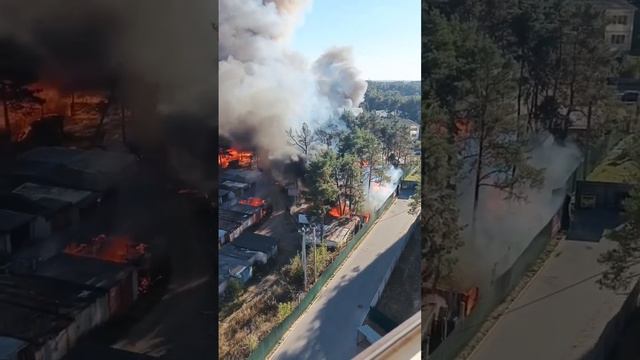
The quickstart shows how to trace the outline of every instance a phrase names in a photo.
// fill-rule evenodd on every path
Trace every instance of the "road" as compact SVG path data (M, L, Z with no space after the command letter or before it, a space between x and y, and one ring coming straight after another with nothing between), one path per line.
M368 311L368 307L392 261L402 250L406 233L417 217L408 213L410 200L398 199L381 218L323 289L316 300L303 315L297 320L271 358L275 360L312 359L328 359L333 360L350 359L357 354L357 329L362 323Z
M469 358L469 360L500 360L504 359L535 360L541 359L556 360L584 359L597 341L610 320L617 314L627 296L605 290L601 290L596 283L599 274L604 268L597 263L598 255L613 245L604 239L599 242L581 242L563 240L543 267L489 332Z

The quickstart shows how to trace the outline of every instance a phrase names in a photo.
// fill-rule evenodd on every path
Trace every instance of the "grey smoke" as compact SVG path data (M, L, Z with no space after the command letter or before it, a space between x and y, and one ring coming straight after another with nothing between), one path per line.
M237 146L254 147L273 156L288 156L294 151L287 143L285 131L290 128L297 128L305 121L312 129L339 115L345 109L356 107L362 102L366 86L353 64L351 51L347 48L331 48L311 66L304 57L288 49L288 43L303 13L311 2L306 0L220 0L219 73L220 91L219 132Z
M484 187L480 194L480 201L477 215L475 236L471 233L472 199L473 184L471 176L458 185L464 191L459 201L461 223L466 226L463 232L464 246L458 253L460 267L456 269L454 275L459 284L464 288L486 284L493 278L497 277L509 269L534 238L551 219L555 213L562 205L565 198L567 181L582 159L581 151L572 143L562 146L555 143L553 137L549 136L532 151L530 161L534 166L545 169L545 181L542 189L525 189L526 201L505 200L505 194L496 189Z

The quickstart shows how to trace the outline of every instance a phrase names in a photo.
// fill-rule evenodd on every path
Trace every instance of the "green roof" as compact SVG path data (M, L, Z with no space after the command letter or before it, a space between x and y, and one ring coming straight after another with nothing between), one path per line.
M412 172L403 179L404 181L411 182L419 182L421 178L421 175L419 169L421 168L418 166L419 167L414 167Z
M640 167L638 163L630 157L629 147L638 139L633 136L628 136L619 143L591 173L587 178L587 181L626 184L636 184L640 178Z

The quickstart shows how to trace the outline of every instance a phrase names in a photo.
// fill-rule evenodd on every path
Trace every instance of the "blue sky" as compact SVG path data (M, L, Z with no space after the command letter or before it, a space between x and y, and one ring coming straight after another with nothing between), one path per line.
M369 80L420 80L421 0L314 0L312 5L305 15L294 35L292 47L306 56L311 62L331 46L349 46L353 49L356 65L361 70L364 77Z

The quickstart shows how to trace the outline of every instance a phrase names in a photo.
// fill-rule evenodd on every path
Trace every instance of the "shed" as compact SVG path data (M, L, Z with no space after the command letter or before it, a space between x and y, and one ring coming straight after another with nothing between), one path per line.
M227 275L230 277L235 278L239 280L243 283L246 283L252 276L252 272L253 270L251 264L244 260L226 256L224 255L218 255L219 267L219 274Z
M41 276L99 288L108 291L109 311L111 315L123 313L136 300L138 293L138 275L136 269L132 266L95 259L65 254L60 254L36 265L35 274Z
M42 218L49 230L44 232L52 232L64 229L71 225L72 215L71 203L65 201L44 197L34 200L28 198L22 195L14 193L0 195L0 208L32 215Z
M262 252L270 258L277 254L278 246L278 242L275 238L259 234L253 233L244 233L237 238L232 244L238 248Z
M243 260L248 262L249 264L254 265L257 263L260 264L266 264L268 257L265 253L258 251L250 250L242 248L237 247L232 244L227 244L220 249L218 253L226 256L235 258Z
M52 339L56 341L64 341L64 345L73 346L81 336L108 320L109 316L107 292L96 288L53 279L34 276L1 275L0 280L0 308L6 305L17 308L15 317L7 317L8 321L0 323L0 331L5 334L23 339L30 342L36 351L48 351L46 344ZM51 328L47 328L46 318L49 313L58 317ZM28 331L30 320L37 323L42 318L42 323L32 327L32 331ZM65 327L54 326L57 322ZM22 327L22 322L28 326Z
M0 253L10 254L15 250L25 245L30 241L31 241L35 233L35 226L33 222L36 217L33 215L7 210L0 209Z
M585 181L578 181L576 185L576 204L578 208L606 208L619 210L623 210L623 201L629 196L629 192L634 185L637 184L640 177L640 166L632 157L629 149L632 144L637 141L636 137L632 135L619 142L609 153L606 157L591 173Z
M40 201L43 199L51 199L69 203L73 206L70 212L71 222L71 226L75 227L81 218L88 214L92 214L94 210L99 206L100 194L94 192L34 183L27 182L13 190L13 193L21 195L34 201Z

